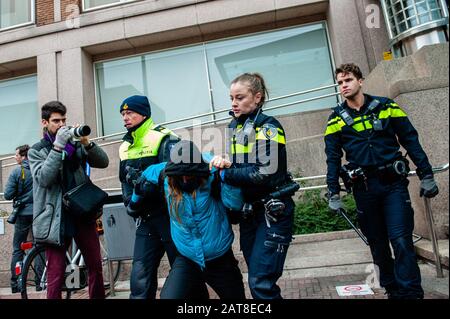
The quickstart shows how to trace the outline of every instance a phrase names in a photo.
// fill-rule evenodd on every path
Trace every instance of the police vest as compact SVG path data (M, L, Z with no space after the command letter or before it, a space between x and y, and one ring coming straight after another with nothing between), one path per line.
M377 128L373 126L375 121L380 121L380 127L382 131L386 126L386 121L392 118L407 117L406 113L401 109L397 103L393 102L383 103L385 101L382 101L380 106L378 109L363 115L352 118L350 123L344 116L340 115L338 111L334 111L336 116L328 121L325 136L336 133L341 132L343 129L348 128L360 133L369 130L377 130Z
M128 141L124 141L119 148L120 166L120 180L124 182L126 173L125 172L125 167L129 166L143 170L151 165L159 162L158 158L159 150L161 143L165 137L172 134L175 135L172 131L161 126L155 125L152 119L150 118L142 124L137 130L131 132L132 142Z
M283 129L276 126L270 123L264 123L271 118L263 114L260 114L255 124L252 120L248 120L243 124L239 123L235 120L230 124L230 128L232 128L234 133L230 140L230 148L229 152L233 155L234 159L236 154L248 154L253 152L255 144L259 141L272 141L284 145L286 144L285 135Z

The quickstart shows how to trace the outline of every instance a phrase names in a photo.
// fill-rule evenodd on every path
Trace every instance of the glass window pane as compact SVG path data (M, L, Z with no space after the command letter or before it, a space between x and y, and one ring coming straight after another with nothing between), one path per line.
M431 11L432 19L433 20L438 20L442 18L442 16L440 11L439 9L437 10Z
M430 16L428 13L427 14L419 16L419 19L421 24L431 21Z
M171 50L154 54L150 54L145 57L145 64L148 71L147 76L149 96L154 118L158 123L179 119L210 112L212 111L211 100L210 100L203 45L198 45L191 47ZM168 125L166 127L174 128L193 124L191 120ZM208 116L197 119L203 121L211 120L212 116Z
M149 98L153 118L156 123L160 123L209 112L211 108L203 49L203 46L194 46L135 57L100 63L96 65L98 84L98 99L101 115L104 135L120 132L125 130L119 114L120 103L127 97L136 94L145 95ZM167 126L173 128L191 124L193 121L171 124ZM210 120L210 116L200 120Z
M96 64L96 72L98 87L98 102L101 122L99 126L103 126L104 134L110 134L120 132L125 130L119 114L119 107L122 101L127 97L131 95L140 95L144 94L141 57L133 57L120 60Z
M25 144L29 144L30 146L38 141L41 135L40 120L40 112L37 100L37 76L31 76L12 80L0 81L0 111L3 120L0 129L0 154L7 154L14 153L16 147Z
M399 31L400 33L406 31L407 29L406 23L404 22L403 22L399 24Z
M425 2L421 2L421 3L416 4L416 8L417 8L418 15L427 13L428 12L428 8L426 3Z
M32 21L31 10L32 0L0 0L0 29L22 24Z
M83 0L84 2L84 9L89 9L101 6L116 4L118 4L122 2L126 2L137 1L135 0Z
M428 0L428 3L431 10L435 9L439 9L440 8L436 0Z
M215 109L230 108L229 93L230 82L237 76L246 72L257 72L263 75L267 83L270 97L273 98L302 91L329 85L334 83L332 68L324 23L261 34L225 41L220 41L207 44L207 54ZM271 115L284 114L317 109L328 108L336 104L336 97L328 98L269 111ZM335 92L334 88L270 102L264 107L266 108Z
M407 19L408 27L409 28L410 28L414 27L418 25L416 17L414 17L412 18L408 20Z

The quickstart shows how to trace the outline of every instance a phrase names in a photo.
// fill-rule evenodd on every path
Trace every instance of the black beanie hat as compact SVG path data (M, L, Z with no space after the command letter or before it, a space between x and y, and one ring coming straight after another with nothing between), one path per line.
M183 140L175 144L171 150L170 155L170 160L167 164L165 168L165 174L168 176L201 176L206 177L210 175L209 166L203 159L201 154L199 150L192 141Z
M145 96L134 95L127 98L123 101L120 107L120 113L124 110L130 110L140 114L144 116L149 117L151 116L151 110L149 102L147 97Z

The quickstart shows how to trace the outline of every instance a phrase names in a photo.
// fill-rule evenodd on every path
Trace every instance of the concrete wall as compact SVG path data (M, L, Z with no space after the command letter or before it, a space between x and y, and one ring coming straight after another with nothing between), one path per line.
M413 124L419 133L421 143L433 167L448 163L449 159L449 72L448 55L449 47L447 43L438 45L426 46L411 56L390 61L381 62L367 78L364 84L365 91L376 95L387 96L394 99L404 108ZM449 186L448 179L448 171L435 176L441 193L432 201L433 214L439 238L445 238L445 228L449 221L449 202L448 198ZM423 200L419 196L419 178L411 178L410 192L415 213L415 233L430 238L425 218Z
M343 63L353 62L359 65L364 74L369 74L383 58L383 52L389 51L388 35L379 0L330 0L327 17L329 25L330 35L336 65Z

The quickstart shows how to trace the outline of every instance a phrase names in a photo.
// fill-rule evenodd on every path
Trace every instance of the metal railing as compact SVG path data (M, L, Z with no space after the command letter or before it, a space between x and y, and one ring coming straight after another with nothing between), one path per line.
M301 100L265 108L264 111L269 111L298 104L309 102L339 95L339 92L336 92L307 99ZM230 111L230 108L224 108L219 110L205 113L184 118L158 123L163 126L200 118L207 116L211 116ZM337 87L337 83L325 86L316 88L292 93L287 95L279 96L268 100L267 103L270 102L296 96L315 92ZM195 127L201 125L213 124L218 122L229 121L230 117L228 117L211 120L196 124L192 124L171 129L173 131ZM124 135L127 131L120 132L93 138L90 141L99 141L118 136ZM120 139L119 140L98 144L101 146L106 146L122 142ZM0 158L0 163L6 160L14 159L14 155ZM1 168L4 168L17 165L16 163L10 163L3 165L2 163Z
M430 240L432 244L436 270L437 276L439 279L444 277L441 264L441 258L440 258L438 242L436 234L435 226L430 200L429 198L423 197L427 224L430 234ZM300 178L296 178L293 180L299 182L315 180L320 180L326 178L326 175L317 175L319 176L313 176ZM433 173L438 174L449 170L449 162L447 164L433 168ZM300 187L299 191L305 191L310 190L323 189L327 188L327 185L317 185L319 186ZM417 171L409 171L408 177L417 175ZM413 236L417 238L413 241L415 243L421 239L423 237L413 234ZM339 185L343 186L343 182Z

